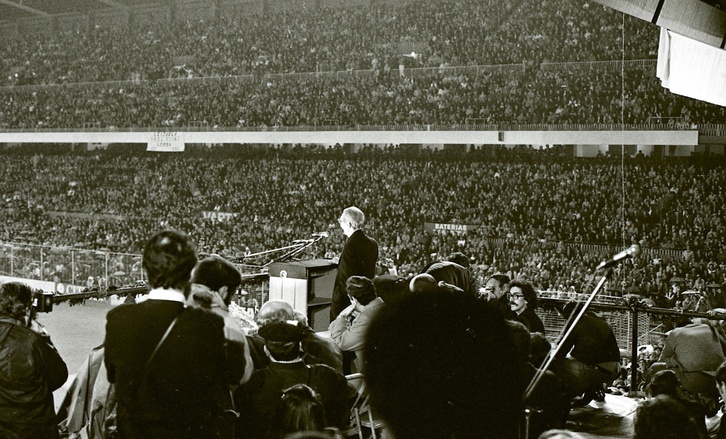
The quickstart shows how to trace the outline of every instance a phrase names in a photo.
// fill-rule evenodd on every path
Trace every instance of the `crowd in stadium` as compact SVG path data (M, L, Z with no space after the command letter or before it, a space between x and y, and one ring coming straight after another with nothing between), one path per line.
M723 108L670 94L661 87L653 69L658 37L655 26L614 13L603 6L562 0L507 8L475 2L414 2L405 6L378 5L372 9L307 10L299 13L273 13L259 18L242 17L155 27L146 32L100 28L40 38L22 36L1 48L2 70L20 69L16 75L6 75L5 83L26 85L0 89L0 128L105 128L202 126L212 128L265 129L295 126L354 125L574 124L652 123L721 123L726 117ZM610 65L578 67L575 62L637 60L623 71ZM175 57L185 59L183 79L155 81L179 76L173 65ZM398 47L418 47L416 57L403 56ZM132 75L148 81L129 81Z
M628 159L623 167L618 159L607 157L576 159L565 149L474 147L468 152L403 146L380 148L368 146L355 153L343 147L283 147L271 149L237 145L170 156L113 149L84 153L55 152L47 147L44 153L6 151L3 155L1 191L3 206L0 240L138 253L149 230L170 227L189 232L203 252L222 254L231 259L284 246L318 231L331 231L332 236L306 251L309 257L333 257L344 243L334 222L339 206L358 205L368 216L366 227L381 245L381 262L392 258L401 273L414 273L430 261L458 249L472 258L482 278L496 271L530 279L541 289L581 291L599 261L622 246L638 243L645 249L654 249L623 268L609 286L619 294L632 285L664 297L671 290L670 278L682 277L690 288L705 290L706 285L724 281L724 198L719 188L726 178L723 166L693 158L667 160L643 157ZM424 223L468 224L476 226L465 234L453 232L426 233ZM203 212L224 214L205 220Z

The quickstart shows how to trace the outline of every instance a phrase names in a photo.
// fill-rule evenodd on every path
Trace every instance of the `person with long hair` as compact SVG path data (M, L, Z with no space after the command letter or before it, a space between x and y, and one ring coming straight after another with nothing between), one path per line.
M268 439L281 439L292 433L306 431L324 431L328 425L324 406L318 394L311 388L305 384L300 383L284 390L278 407L273 419L273 426L268 435Z

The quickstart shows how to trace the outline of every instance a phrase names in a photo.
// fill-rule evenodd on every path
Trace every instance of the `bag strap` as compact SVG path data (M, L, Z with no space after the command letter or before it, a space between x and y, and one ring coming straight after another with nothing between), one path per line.
M158 343L154 349L147 362L145 365L144 373L147 370L149 365L157 353L159 349L170 333L178 319L179 315L177 315L172 321L168 327Z
M179 315L177 315L172 321L161 338L152 352L144 367L140 380L134 392L134 397L146 378L148 371L149 366L156 355L159 349L170 333L178 319Z

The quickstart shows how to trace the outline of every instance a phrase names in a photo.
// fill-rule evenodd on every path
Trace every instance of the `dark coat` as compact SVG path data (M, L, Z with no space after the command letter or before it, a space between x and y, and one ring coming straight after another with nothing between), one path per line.
M350 303L346 289L346 282L349 277L354 276L365 276L372 280L375 276L378 254L378 245L376 241L368 236L361 230L356 230L348 239L345 244L339 260L333 292L330 319L332 322Z
M49 337L41 335L22 325L20 321L8 318L0 318L0 423L0 437L9 437L4 433L11 432L23 439L50 439L58 436L57 422L54 409L53 392L64 384L68 376L67 366L50 341Z
M240 361L244 361L243 353L228 350L224 336L224 321L220 316L204 310L184 307L182 303L165 300L148 300L138 304L121 305L109 311L107 317L104 359L109 382L116 384L118 404L118 427L124 438L203 438L216 437L214 425L225 395L229 395L229 385L238 383L241 377ZM146 364L152 352L173 319L178 315L178 321L147 368ZM146 368L146 378L141 382Z
M427 268L425 272L433 276L437 281L441 281L458 287L474 297L478 297L478 286L475 278L467 268L453 262L447 261L440 261L432 264Z
M349 418L351 405L350 400L356 391L347 385L347 381L344 375L325 365L307 365L301 361L290 363L271 363L268 367L254 372L250 380L238 388L234 394L235 405L240 414L239 422L236 430L238 438L251 439L265 439L271 426L272 420L280 402L282 391L296 384L306 384L319 394L324 407L329 424L343 429Z
M535 332L545 333L545 328L543 323L539 316L535 313L534 309L530 308L526 308L523 312L515 317L514 320L518 321L523 324L529 329L530 333Z

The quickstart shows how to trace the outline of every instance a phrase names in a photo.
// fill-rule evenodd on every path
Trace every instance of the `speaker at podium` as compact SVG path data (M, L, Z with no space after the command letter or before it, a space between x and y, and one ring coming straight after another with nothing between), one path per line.
M281 299L291 304L295 310L307 315L309 324L316 332L327 331L330 322L329 313L337 269L337 264L328 259L312 259L314 260L287 262L276 262L269 265L269 300Z

